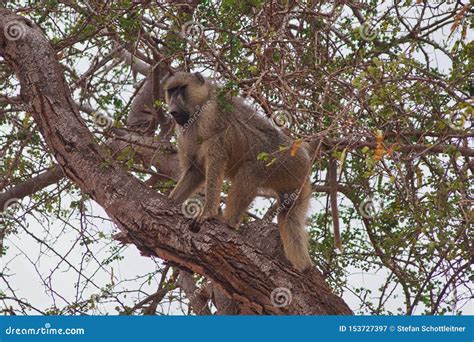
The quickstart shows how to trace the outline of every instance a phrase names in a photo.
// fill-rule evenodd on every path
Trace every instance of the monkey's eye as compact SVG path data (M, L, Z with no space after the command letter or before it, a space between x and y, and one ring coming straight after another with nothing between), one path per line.
M179 86L168 89L168 94L171 98L171 96L176 96L180 95L184 96L187 85L181 85L183 86Z

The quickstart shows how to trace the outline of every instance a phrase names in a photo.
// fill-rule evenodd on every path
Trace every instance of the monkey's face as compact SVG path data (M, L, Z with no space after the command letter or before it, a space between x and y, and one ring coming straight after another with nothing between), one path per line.
M166 93L166 101L170 113L177 123L177 124L182 126L189 122L194 113L200 108L207 99L208 95L208 90L204 78L198 73L193 74L187 73L177 73L168 80L165 87Z
M186 91L187 85L180 85L182 86L175 87L167 90L167 103L170 113L177 123L182 126L186 124L189 120L191 115L190 114L186 107L185 101L186 95Z

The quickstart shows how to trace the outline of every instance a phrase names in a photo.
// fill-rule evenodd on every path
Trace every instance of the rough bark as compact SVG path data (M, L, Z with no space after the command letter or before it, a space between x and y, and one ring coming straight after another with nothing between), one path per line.
M254 225L241 232L233 230L215 221L204 224L200 232L195 234L188 230L189 221L164 197L148 187L121 168L106 150L98 145L84 123L72 98L61 67L57 61L53 48L36 25L4 9L0 9L0 53L15 72L21 84L21 97L28 106L40 131L65 175L102 206L122 232L122 241L132 241L145 255L154 255L205 276L217 282L229 297L241 303L239 312L245 314L351 314L351 310L341 299L332 293L319 272L315 269L301 273L292 268L280 253L281 249L275 227ZM12 41L5 38L4 27L12 21L16 21L23 26L24 31L20 39ZM271 293L277 288L286 288L292 299L281 306L271 298Z

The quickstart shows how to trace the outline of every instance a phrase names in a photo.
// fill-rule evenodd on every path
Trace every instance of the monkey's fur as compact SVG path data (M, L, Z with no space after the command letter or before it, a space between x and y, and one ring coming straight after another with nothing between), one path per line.
M291 139L272 126L267 119L259 115L239 97L224 96L225 104L221 106L218 97L219 88L198 73L194 74L181 72L175 74L168 79L165 86L168 109L176 122L179 157L182 174L175 188L169 196L173 201L180 203L186 200L205 182L205 201L202 213L194 220L197 225L210 218L218 216L221 189L225 177L232 182L222 220L232 226L238 228L245 211L256 196L259 188L270 190L277 194L279 205L277 218L281 237L287 257L297 269L304 270L312 265L308 250L308 237L305 227L305 215L308 208L311 195L311 186L308 178L310 163L308 152L302 147L298 148L295 155L291 156ZM263 152L268 154L267 160L258 160L258 156Z

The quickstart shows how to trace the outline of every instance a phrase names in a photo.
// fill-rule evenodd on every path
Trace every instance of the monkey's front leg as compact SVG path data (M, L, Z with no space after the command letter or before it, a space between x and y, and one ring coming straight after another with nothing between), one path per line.
M169 198L175 202L180 203L184 202L188 198L197 190L204 180L204 172L193 166L189 166L185 172L181 176L176 186L170 194Z
M208 219L213 217L217 217L220 201L220 195L224 179L225 161L213 156L206 161L206 182L205 180L206 188L205 201L202 213L194 220L191 226L191 230L195 232L199 230L201 224Z

